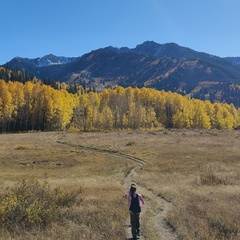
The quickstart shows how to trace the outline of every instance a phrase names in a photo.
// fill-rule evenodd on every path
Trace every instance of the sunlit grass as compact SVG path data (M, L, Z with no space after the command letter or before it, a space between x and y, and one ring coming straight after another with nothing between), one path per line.
M64 223L55 222L43 232L40 228L31 229L27 231L16 227L13 233L4 228L1 229L1 239L37 239L48 239L125 239L124 225L128 214L126 199L122 197L125 192L124 180L132 167L139 166L133 177L147 201L154 197L148 196L148 189L157 196L161 195L172 202L173 206L166 219L184 239L239 239L240 225L239 191L240 175L238 170L240 166L239 158L240 154L240 133L236 131L228 132L221 131L181 130L165 130L157 132L122 132L90 133L37 133L0 135L0 193L3 194L17 183L23 179L34 179L42 183L47 181L52 188L63 187L73 191L81 188L85 194L81 203L73 206L74 211L66 213ZM157 210L153 198L145 214L141 219L146 239L156 239L152 229L153 223L152 215ZM116 151L145 160L146 164L141 166L128 159L114 155ZM78 145L108 150L111 154L99 152L80 147Z

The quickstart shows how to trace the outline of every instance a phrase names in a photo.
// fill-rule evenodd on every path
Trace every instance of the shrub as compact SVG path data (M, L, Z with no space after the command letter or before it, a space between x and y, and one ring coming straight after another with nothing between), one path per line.
M229 224L226 219L225 219L221 217L208 217L208 222L212 229L214 229L218 232L219 238L227 237L229 239L233 239L230 237L235 236L238 234L238 231L231 226Z
M209 165L207 169L200 174L200 181L202 185L220 185L218 184L226 185L227 183L226 179L223 179L214 172L211 165Z
M17 186L11 189L4 195L0 196L0 218L2 227L12 228L17 225L26 228L30 228L34 226L39 227L43 227L55 221L59 221L63 212L70 208L76 201L77 196L81 193L81 188L79 191L67 192L66 190L59 188L51 189L48 183L41 184L37 181L29 181L23 180L17 184Z
M209 224L211 227L219 230L219 232L227 233L228 231L227 223L223 218L209 217L208 216L208 220Z

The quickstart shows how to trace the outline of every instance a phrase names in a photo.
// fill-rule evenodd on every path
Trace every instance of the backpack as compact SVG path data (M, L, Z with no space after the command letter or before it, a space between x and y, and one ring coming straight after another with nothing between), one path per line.
M139 197L137 193L135 199L132 195L131 198L131 202L129 210L134 213L140 213L141 211L140 203L139 202Z

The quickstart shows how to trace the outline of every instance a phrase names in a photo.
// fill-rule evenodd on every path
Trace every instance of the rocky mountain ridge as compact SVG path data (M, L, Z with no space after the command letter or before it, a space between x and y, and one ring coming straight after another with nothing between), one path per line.
M32 59L27 59L15 58L3 66L9 69L25 71L41 79L47 77L62 82L77 84L86 84L90 86L96 86L101 83L105 87L111 87L115 85L138 87L150 87L162 90L175 92L205 100L218 101L233 103L240 106L238 85L240 87L240 58L222 58L201 52L198 52L186 47L182 47L174 43L159 44L152 41L147 41L131 49L126 47L119 48L111 47L101 48L87 53L80 57L74 58L57 57L53 55L48 55L42 58Z
M33 67L41 68L44 67L55 65L60 65L70 63L76 59L74 58L60 56L56 56L52 54L50 54L42 57L40 57L33 59L26 58L16 57L9 62L12 62L17 63L17 61L20 65L20 63L30 65Z

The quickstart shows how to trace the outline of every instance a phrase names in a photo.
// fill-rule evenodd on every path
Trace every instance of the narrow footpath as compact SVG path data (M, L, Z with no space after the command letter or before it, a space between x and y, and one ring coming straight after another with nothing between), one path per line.
M151 224L151 232L154 232L154 236L151 236L150 240L178 240L180 239L175 231L172 227L167 224L166 220L165 220L168 212L172 207L172 203L156 193L144 187L137 184L137 188L141 191L143 191L145 196L148 196L145 199L145 204L142 208L141 216L140 218L140 222L144 222L145 215L147 215L147 211L151 211L153 213L150 217L149 221ZM133 181L137 183L138 168L148 163L143 160L120 152L103 149L98 149L98 148L81 145L76 145L71 143L59 141L56 137L55 141L60 144L68 145L73 147L82 148L87 150L121 157L130 160L128 161L133 161L137 164L130 172L126 177L124 181L125 188L128 189ZM127 218L125 223L126 239L132 239L131 233L130 218L131 217ZM142 229L141 235L137 238L140 240L146 240L150 238L146 235L144 228Z

